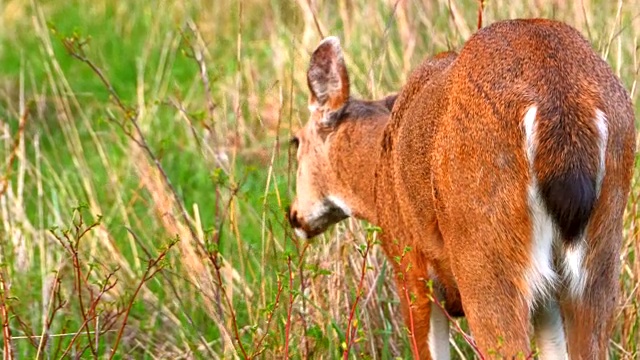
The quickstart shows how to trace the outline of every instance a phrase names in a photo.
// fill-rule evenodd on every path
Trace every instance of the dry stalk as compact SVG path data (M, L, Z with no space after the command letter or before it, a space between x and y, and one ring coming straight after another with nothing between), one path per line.
M478 14L477 29L481 29L483 25L483 16L484 6L485 0L478 0L479 3Z
M10 178L13 166L17 157L17 155L23 136L28 116L28 109L25 108L23 112L20 116L19 122L19 126L14 138L14 141L11 148L9 157L7 160L6 169L5 173L0 181L0 196L4 195L8 187L9 178Z

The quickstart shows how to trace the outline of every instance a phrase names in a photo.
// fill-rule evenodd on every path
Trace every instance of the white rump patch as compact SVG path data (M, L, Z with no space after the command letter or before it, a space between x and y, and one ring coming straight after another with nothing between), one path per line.
M527 111L524 117L525 139L525 151L529 162L531 168L533 165L535 154L536 147L535 140L535 122L537 111L537 107L533 104Z
M599 109L596 109L596 116L595 121L599 134L599 153L600 157L599 166L596 182L596 191L599 197L599 195L603 179L605 174L606 164L605 162L606 158L606 154L608 139L608 124L606 116L604 112Z
M531 264L525 275L530 291L529 304L530 310L534 310L536 304L549 301L554 294L555 288L558 282L558 275L554 267L554 244L558 239L556 226L544 205L537 184L537 179L533 170L533 165L536 149L535 128L536 106L531 106L527 111L523 120L525 131L525 152L530 164L531 181L528 191L528 201L532 224L532 235ZM580 298L586 285L587 275L583 265L587 245L583 237L576 245L561 246L562 251L557 254L561 259L561 269L557 270L561 273L568 292L573 298ZM601 110L596 110L596 124L599 134L599 152L600 158L597 182L598 193L604 176L605 166L605 159L608 136L607 120L605 114Z
M563 326L563 321L556 301L553 300L546 303L544 307L540 308L536 314L535 325L535 335L536 343L540 351L538 359L545 360L555 360L568 358L566 342Z
M533 168L536 149L536 139L535 124L537 108L534 104L527 111L523 120L525 132L525 140L524 149L529 163L531 182L528 188L528 201L532 225L531 244L531 262L530 267L524 275L530 290L528 301L529 309L533 310L537 301L547 299L551 296L557 280L557 276L553 266L553 244L556 237L555 226L551 217L546 210L537 186L537 180Z
M586 252L586 243L583 237L577 244L566 246L564 252L564 257L562 262L563 268L563 273L567 288L568 293L575 299L581 298L585 287L586 286L587 274L583 266L584 257Z
M534 179L532 184L529 186L528 199L532 225L531 262L530 267L526 273L525 278L529 286L530 292L528 302L531 311L535 306L536 302L551 298L554 289L557 282L557 276L553 266L553 242L556 237L555 226L550 216L547 212L543 204Z
M431 305L430 320L430 324L428 338L428 344L431 358L437 360L450 360L449 333L449 325L448 320L442 309L436 304L432 302Z

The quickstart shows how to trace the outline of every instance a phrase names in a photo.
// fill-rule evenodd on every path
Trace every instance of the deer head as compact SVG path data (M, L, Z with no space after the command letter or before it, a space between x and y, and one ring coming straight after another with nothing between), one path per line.
M323 232L330 226L352 215L361 218L365 218L371 203L362 199L370 196L362 189L373 189L371 179L375 165L363 166L362 158L372 158L377 137L389 117L391 108L395 100L395 95L379 101L366 101L350 98L349 79L338 37L326 37L312 54L307 75L309 91L309 104L310 118L305 126L295 134L291 143L297 150L297 195L289 211L289 220L297 235L303 238L310 238Z
M297 235L303 238L312 237L322 232L331 225L351 215L351 210L344 201L345 194L340 191L329 157L333 135L339 125L339 113L349 99L349 80L338 37L328 37L322 41L312 55L307 75L308 86L310 91L309 104L310 118L305 126L296 133L291 142L297 150L296 156L298 164L296 190L297 196L289 211L289 220Z

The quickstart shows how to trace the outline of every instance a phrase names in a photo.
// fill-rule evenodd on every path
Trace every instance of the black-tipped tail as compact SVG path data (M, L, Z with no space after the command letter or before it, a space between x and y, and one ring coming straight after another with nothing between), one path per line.
M597 198L596 187L596 181L588 172L577 169L576 170L556 175L545 180L540 183L539 187L545 206L558 227L563 240L567 243L573 243L582 235L588 223Z

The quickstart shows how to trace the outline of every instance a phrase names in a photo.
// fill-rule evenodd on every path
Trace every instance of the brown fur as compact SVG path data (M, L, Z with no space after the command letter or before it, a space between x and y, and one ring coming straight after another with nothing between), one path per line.
M574 195L575 190L566 179L575 173L585 177L585 189L594 186L599 162L595 108L606 114L608 127L605 174L598 198L586 192L583 212L575 216L587 222L560 234L567 247L574 241L575 230L584 228L587 250L583 266L588 274L583 296L577 300L568 295L561 284L556 291L564 322L569 356L576 359L604 359L617 297L618 262L622 238L622 217L629 191L635 143L634 114L627 94L606 63L599 58L575 30L560 23L546 20L516 20L497 23L477 32L458 53L444 53L427 60L413 72L399 94L373 103L348 99L348 75L337 43L324 41L313 55L311 69L321 72L315 64L323 64L325 70L338 69L332 81L341 85L322 99L314 91L320 81L309 71L311 121L297 134L300 140L297 194L290 215L292 225L312 237L346 216L336 203L322 200L333 194L343 200L354 215L382 227L383 248L391 260L406 253L401 263L394 262L400 287L406 285L417 300L411 306L421 358L430 359L427 341L431 308L426 283L432 279L450 314L466 315L476 343L485 356L496 353L510 357L529 353L529 329L533 316L528 304L534 300L524 274L531 265L532 227L527 191L534 175L543 188L546 183ZM525 153L523 119L529 106L538 106L535 162L531 169ZM313 205L325 201L329 221L308 222ZM575 197L560 202L552 190L545 203L550 210L554 204L571 212ZM402 299L404 311L408 314L408 304Z

